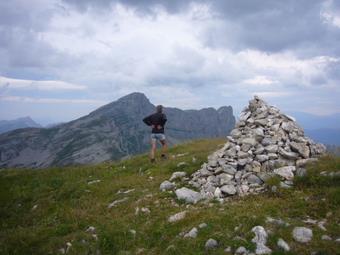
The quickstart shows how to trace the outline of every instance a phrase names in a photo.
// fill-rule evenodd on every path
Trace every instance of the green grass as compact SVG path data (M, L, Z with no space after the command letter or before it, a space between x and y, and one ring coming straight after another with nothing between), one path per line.
M339 254L340 244L334 241L322 241L321 236L325 233L334 239L340 237L340 177L326 177L318 175L322 171L340 171L340 158L324 157L317 163L308 167L309 176L296 179L294 188L289 190L279 189L276 193L270 192L259 195L233 199L223 204L215 202L197 204L188 206L176 200L173 193L159 191L159 184L170 177L172 172L181 170L191 173L198 169L210 153L223 145L224 140L201 140L180 145L170 149L170 158L165 161L158 160L157 164L150 164L147 155L141 155L125 161L106 163L93 166L78 166L40 170L1 170L0 175L0 254L61 254L59 249L66 248L67 241L73 245L66 254L211 254L224 254L223 249L230 245L234 250L241 245L253 251L255 247L251 240L253 236L251 229L258 224L270 231L268 243L274 254L283 254L276 245L277 239L281 237L291 246L292 251L285 254L309 254L314 251L324 254ZM307 245L299 244L292 239L291 232L295 226L307 226L313 230L313 240ZM186 239L179 237L179 233L188 231L203 222L209 224L206 228L200 229L196 239ZM169 216L184 210L188 211L185 220L170 224L167 220ZM315 225L301 222L308 217L317 220L327 219L325 232ZM208 238L214 238L220 243L217 250L206 252L204 248L205 243ZM266 222L266 216L284 219L290 226L279 226ZM110 209L107 208L108 204L126 196L128 200ZM146 207L150 209L150 214L134 214L137 207ZM95 226L98 240L85 230L90 226ZM116 193L129 189L136 189L128 194ZM178 162L187 161L187 166L177 167ZM101 180L101 182L90 185L86 183L93 180ZM189 153L181 157L171 157L183 153ZM131 233L132 229L136 231L136 236ZM33 205L37 205L36 209L32 211ZM193 163L192 157L198 159ZM277 182L273 179L271 185Z

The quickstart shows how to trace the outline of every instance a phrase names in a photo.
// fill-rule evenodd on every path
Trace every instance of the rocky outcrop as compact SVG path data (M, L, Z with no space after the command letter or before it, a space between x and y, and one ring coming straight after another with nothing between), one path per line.
M133 93L100 108L79 119L50 128L29 128L16 130L0 135L0 168L9 167L26 167L41 168L51 166L60 166L74 164L93 164L109 160L115 160L144 152L149 149L149 138L150 130L141 120L146 116L155 112L155 106L141 93ZM232 108L229 106L218 109L208 108L200 110L182 110L174 108L165 108L165 112L168 118L166 129L167 138L170 144L176 144L188 140L200 138L225 137L235 125L235 119L232 113Z
M312 162L325 152L325 146L321 144L317 144L307 137L304 136L304 132L301 127L297 124L293 118L282 113L276 107L270 106L262 100L255 96L255 98L249 102L249 106L241 113L239 120L235 127L227 138L227 142L222 149L215 152L208 157L208 162L203 164L201 168L193 174L189 183L190 184L201 191L201 195L206 198L222 198L234 195L245 195L251 193L259 193L266 189L265 181L269 178L275 175L281 177L281 187L291 187L294 176L298 174L300 175L305 173L304 167L308 162Z

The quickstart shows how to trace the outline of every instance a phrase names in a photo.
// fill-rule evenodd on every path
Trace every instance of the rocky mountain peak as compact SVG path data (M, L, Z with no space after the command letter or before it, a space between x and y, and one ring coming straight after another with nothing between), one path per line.
M125 96L120 98L119 101L132 102L130 101L146 102L150 102L149 100L146 96L146 95L140 92L134 92L132 93L131 93Z
M216 197L222 199L225 197L233 195L245 195L251 193L258 193L266 190L265 180L276 175L281 179L281 187L288 188L292 186L294 176L299 175L303 175L307 172L304 167L308 162L316 161L319 156L325 153L325 146L321 144L316 144L309 138L304 136L304 130L297 124L293 118L281 112L278 108L269 105L259 97L255 96L250 102L240 115L239 120L235 127L227 138L227 141L223 148L215 152L208 157L208 162L203 164L201 168L193 174L189 184L201 190L200 194L202 198L211 198Z
M33 128L41 127L41 125L37 123L28 116L24 117L23 117L12 120L0 120L0 134L3 133L13 130L21 128Z

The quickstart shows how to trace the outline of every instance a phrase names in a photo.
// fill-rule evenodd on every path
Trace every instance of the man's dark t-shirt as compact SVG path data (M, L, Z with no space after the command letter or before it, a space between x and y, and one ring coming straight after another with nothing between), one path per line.
M159 133L164 134L164 126L167 120L166 115L163 113L155 113L143 119L143 121L146 125L150 126L154 125L154 128L152 129L152 133L159 134Z

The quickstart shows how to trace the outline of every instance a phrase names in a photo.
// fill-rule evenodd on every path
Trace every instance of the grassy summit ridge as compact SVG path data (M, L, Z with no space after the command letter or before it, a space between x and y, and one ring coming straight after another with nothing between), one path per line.
M213 202L188 206L176 200L174 194L159 191L160 183L169 178L174 171L185 171L190 174L198 169L209 154L223 145L224 140L215 140L201 140L180 145L170 149L170 159L150 165L147 155L141 155L125 161L88 166L78 166L58 168L51 168L44 170L1 170L0 178L0 254L61 254L60 248L66 250L68 241L71 245L66 254L226 254L223 250L230 245L234 252L240 245L254 251L252 227L262 224L269 233L268 246L273 250L273 254L309 254L314 251L320 254L337 254L340 249L340 243L333 241L340 237L340 177L319 176L321 171L340 171L340 158L324 157L318 163L308 167L309 176L296 179L294 188L289 190L280 189L274 193L270 192L260 195L234 199L224 204ZM300 244L293 240L291 232L295 226L305 226L313 229L313 240L307 244ZM179 233L188 231L204 222L208 226L199 230L197 238L193 239L180 237ZM275 243L281 236L291 247L291 253L282 253ZM206 252L204 246L209 237L218 240L219 246L216 250ZM187 214L184 219L175 223L168 223L169 216L185 210ZM326 232L315 224L303 223L308 217L318 221L325 220ZM277 219L283 219L289 226L265 222L268 216ZM124 198L128 199L109 209L108 204ZM329 235L333 240L320 240L323 234ZM95 227L95 231L86 232L89 226ZM151 213L143 212L141 208L148 208ZM181 162L186 162L186 165L176 166ZM101 182L88 183L97 180Z

